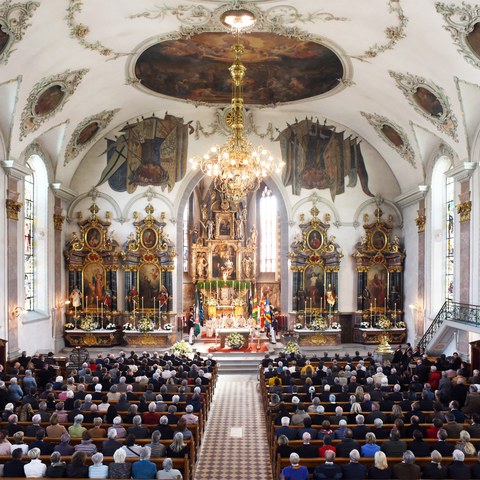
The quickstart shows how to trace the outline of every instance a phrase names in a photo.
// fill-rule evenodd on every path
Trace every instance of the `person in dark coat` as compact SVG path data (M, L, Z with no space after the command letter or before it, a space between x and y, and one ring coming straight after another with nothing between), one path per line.
M452 455L454 461L447 467L448 473L448 477L457 480L467 480L471 478L471 474L470 467L464 463L465 455L461 450L455 449Z
M352 439L353 435L352 430L347 428L345 431L345 438L341 442L336 445L336 456L343 458L349 458L350 452L354 449L360 451L360 444Z
M415 458L414 454L410 450L406 450L403 455L403 461L397 464L393 467L395 478L402 480L406 480L421 479L421 468L415 464Z
M11 455L12 459L8 461L4 464L3 473L3 477L25 477L24 467L25 463L21 460L23 453L22 448L17 448L12 451Z
M360 458L360 454L358 450L355 449L350 452L350 463L342 466L342 479L360 480L367 477L367 468L359 462Z
M431 454L431 462L428 464L423 466L422 471L422 478L427 479L437 479L439 480L448 478L448 471L446 467L440 464L442 460L442 456L437 450L433 450Z
M46 477L53 478L61 478L65 477L66 473L66 463L61 460L60 452L56 451L51 454L50 465L47 466Z
M339 466L334 463L335 456L335 452L331 450L327 450L325 453L325 463L318 466L314 471L313 477L315 480L320 479L342 479L342 470Z

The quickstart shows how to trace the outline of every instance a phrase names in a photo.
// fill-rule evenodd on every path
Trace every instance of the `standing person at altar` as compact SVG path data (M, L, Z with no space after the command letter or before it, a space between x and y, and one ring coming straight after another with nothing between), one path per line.
M268 292L265 297L264 310L264 322L267 338L270 334L270 333L272 322L272 313L270 303L268 296Z
M278 327L277 314L278 312L273 308L275 307L271 306L271 315L270 334L271 340L270 340L272 344L276 344L276 336Z
M192 344L194 343L195 333L195 325L194 312L194 308L195 307L191 306L189 311L186 316L187 324L189 335L189 343Z

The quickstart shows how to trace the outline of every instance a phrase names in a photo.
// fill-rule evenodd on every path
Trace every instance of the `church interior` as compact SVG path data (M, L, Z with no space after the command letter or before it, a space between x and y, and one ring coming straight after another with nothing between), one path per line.
M479 204L480 98L480 6L473 1L345 0L341 2L276 0L137 0L61 0L0 0L0 187L5 205L0 211L3 274L0 278L0 360L6 371L24 351L29 357L50 354L63 359L111 355L127 359L123 351L146 351L148 355L202 355L203 361L217 359L218 369L208 364L210 384L205 390L204 442L186 467L175 459L185 478L249 478L212 459L217 443L250 445L233 464L242 469L247 454L266 466L257 478L303 478L283 469L301 470L287 455L276 456L276 425L269 413L272 392L264 356L270 354L275 367L289 356L325 357L343 362L345 353L375 358L377 368L399 351L420 353L427 363L442 355L468 363L468 379L480 366ZM214 420L229 415L227 434ZM242 423L250 413L260 419L251 425ZM404 365L411 375L417 360Z

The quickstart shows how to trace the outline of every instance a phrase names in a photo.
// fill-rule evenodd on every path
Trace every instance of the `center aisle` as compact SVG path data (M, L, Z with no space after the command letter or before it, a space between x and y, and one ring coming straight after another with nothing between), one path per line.
M261 397L257 389L258 381L255 375L225 375L219 374L205 433L202 437L202 445L196 470L193 480L243 480L247 479L264 480L272 480L271 468L265 426L265 415L262 409Z

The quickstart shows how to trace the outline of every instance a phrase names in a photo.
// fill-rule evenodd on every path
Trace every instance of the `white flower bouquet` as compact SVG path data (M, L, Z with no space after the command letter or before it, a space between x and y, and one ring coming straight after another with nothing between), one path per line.
M341 325L337 322L332 322L330 326L331 329L335 330L339 330L341 329Z
M294 329L298 330L303 329L304 329L304 325L302 323L298 322L297 322L294 327Z
M155 326L152 320L147 316L148 317L143 317L139 320L138 325L137 327L140 332L144 333L153 331L155 328Z
M406 326L405 322L403 321L397 321L395 324L396 327L399 328L405 328Z
M163 330L167 330L171 331L172 329L172 325L169 323L167 323L163 325Z
M81 320L80 325L80 329L87 331L95 330L96 326L96 322L94 322L92 317L91 315L87 315Z
M226 345L227 345L231 348L236 349L241 348L243 345L245 340L243 336L238 333L234 332L227 336L226 341Z
M370 322L365 321L361 322L360 327L361 328L367 329L365 328L370 328Z
M300 354L300 349L299 345L296 342L290 341L286 344L284 351L287 354Z
M245 301L241 298L236 298L232 300L232 305L235 306L243 306L245 305Z
M172 351L177 354L185 356L191 355L193 352L193 350L191 346L184 340L180 340L182 341L177 341L172 347Z
M131 323L128 322L123 325L123 331L129 331L134 329L132 328L134 328L132 323Z
M64 326L64 327L66 330L70 330L75 328L75 325L72 323L66 323Z
M311 329L316 331L320 331L325 330L329 327L327 323L323 317L319 316L320 317L316 317L311 321L310 326Z
M116 328L116 324L112 322L111 322L107 324L105 328L108 330L115 330Z
M382 329L389 329L392 327L392 323L391 322L385 315L381 315L378 321L378 327Z

